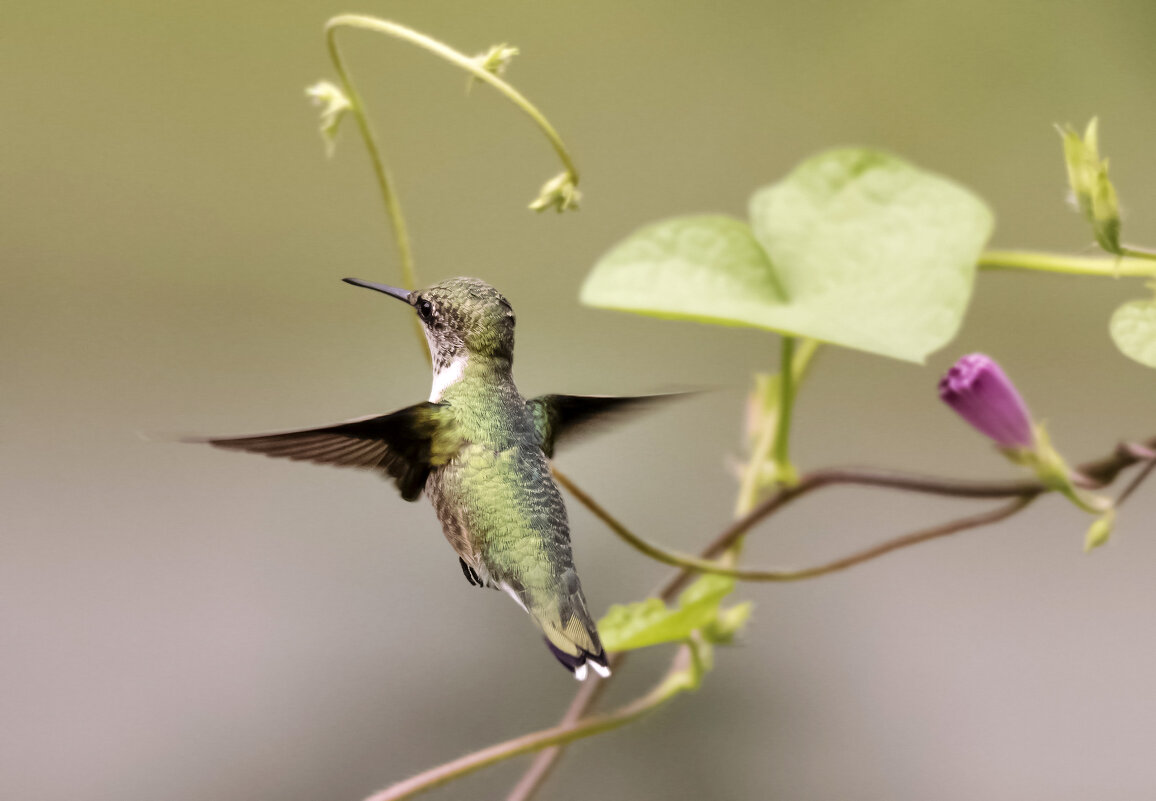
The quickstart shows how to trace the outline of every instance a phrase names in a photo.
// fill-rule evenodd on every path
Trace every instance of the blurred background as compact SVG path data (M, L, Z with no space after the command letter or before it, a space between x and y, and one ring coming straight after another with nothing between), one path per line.
M679 549L694 550L728 522L736 486L730 474L750 372L774 368L778 342L770 333L663 322L579 307L577 289L599 255L640 224L681 213L744 213L748 195L820 149L857 143L890 150L975 189L998 215L993 245L1091 253L1091 233L1067 206L1057 124L1098 116L1125 212L1125 240L1156 245L1156 157L1153 153L1156 6L1148 2L507 2L179 2L13 3L0 8L0 698L0 797L42 800L358 799L395 780L493 742L555 723L575 689L515 605L467 585L427 503L406 504L377 477L141 438L140 434L239 433L323 424L424 400L430 380L403 309L337 279L398 280L394 252L363 149L349 126L328 161L303 87L332 75L320 31L328 15L352 10L395 18L471 54L503 41L522 49L507 76L548 114L575 153L586 199L579 214L533 216L524 207L558 167L547 145L514 107L423 52L367 33L346 37L347 56L393 162L424 282L467 273L498 285L518 311L517 377L523 392L640 393L675 385L714 385L720 390L582 442L561 455L560 467L642 535ZM705 687L631 728L574 746L542 798L1131 799L1156 796L1155 628L1156 486L1147 486L1124 508L1111 546L1082 555L1086 516L1051 498L1005 524L899 553L849 572L795 585L741 587L758 605L743 646L723 651ZM935 380L959 354L982 349L998 357L1073 462L1106 453L1119 438L1156 434L1156 374L1118 354L1106 331L1113 308L1146 292L1141 282L985 273L960 337L922 367L832 348L822 354L798 408L794 451L802 468L864 462L966 477L1013 477L1016 471L936 400ZM801 503L750 538L750 563L796 565L822 560L982 505L839 489ZM576 555L594 611L644 596L668 571L631 551L571 502ZM519 759L429 796L499 798L527 764ZM632 659L608 701L630 699L657 678L670 653L658 648Z

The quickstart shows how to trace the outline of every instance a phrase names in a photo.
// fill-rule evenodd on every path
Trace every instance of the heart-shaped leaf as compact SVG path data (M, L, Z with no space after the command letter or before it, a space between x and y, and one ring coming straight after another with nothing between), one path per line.
M589 275L581 291L580 301L589 305L668 318L679 318L719 324L774 327L769 310L784 306L786 298L779 287L770 262L746 223L722 215L675 218L654 224L637 231L604 256Z
M966 189L888 154L861 149L826 152L803 163L783 181L757 192L751 202L752 230L737 220L716 216L673 219L643 228L600 259L583 287L581 301L592 305L665 317L691 318L702 322L763 327L906 360L920 361L955 336L970 297L978 257L990 234L994 218L983 202Z
M1122 305L1114 312L1109 325L1110 334L1119 349L1127 356L1149 367L1156 368L1156 300L1133 300Z

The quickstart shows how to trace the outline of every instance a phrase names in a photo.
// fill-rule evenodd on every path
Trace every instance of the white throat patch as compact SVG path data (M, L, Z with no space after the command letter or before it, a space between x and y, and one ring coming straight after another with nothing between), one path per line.
M463 355L452 360L448 366L434 372L432 386L429 401L434 403L439 402L447 389L463 377L467 362L467 357Z

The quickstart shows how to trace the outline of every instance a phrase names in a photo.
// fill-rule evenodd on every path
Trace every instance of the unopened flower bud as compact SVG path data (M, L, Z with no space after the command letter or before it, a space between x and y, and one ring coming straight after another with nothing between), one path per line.
M960 358L941 380L938 388L940 398L977 430L1006 450L1030 450L1034 444L1033 426L1027 407L1014 385L994 360L983 354L972 354Z
M483 70L499 77L503 75L513 57L519 54L518 48L503 43L492 46L489 50L474 57L473 61ZM470 75L467 79L467 93L471 88L478 79L476 75Z
M577 188L575 178L569 171L564 171L545 183L537 199L529 205L529 209L540 212L552 208L560 213L570 209L577 209L581 195Z
M1088 552L1107 543L1113 531L1115 519L1115 509L1110 509L1090 525L1085 537L1084 551Z
M327 155L332 157L334 149L337 131L343 117L352 107L348 98L337 86L327 81L321 81L305 89L306 94L314 104L321 107L320 118L320 130L325 143Z

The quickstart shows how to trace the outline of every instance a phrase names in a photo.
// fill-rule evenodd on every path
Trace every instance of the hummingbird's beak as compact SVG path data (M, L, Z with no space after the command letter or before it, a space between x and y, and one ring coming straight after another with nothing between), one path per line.
M354 278L342 278L344 282L352 285L365 288L384 293L398 299L408 303L411 295L410 291L403 289L387 285Z

